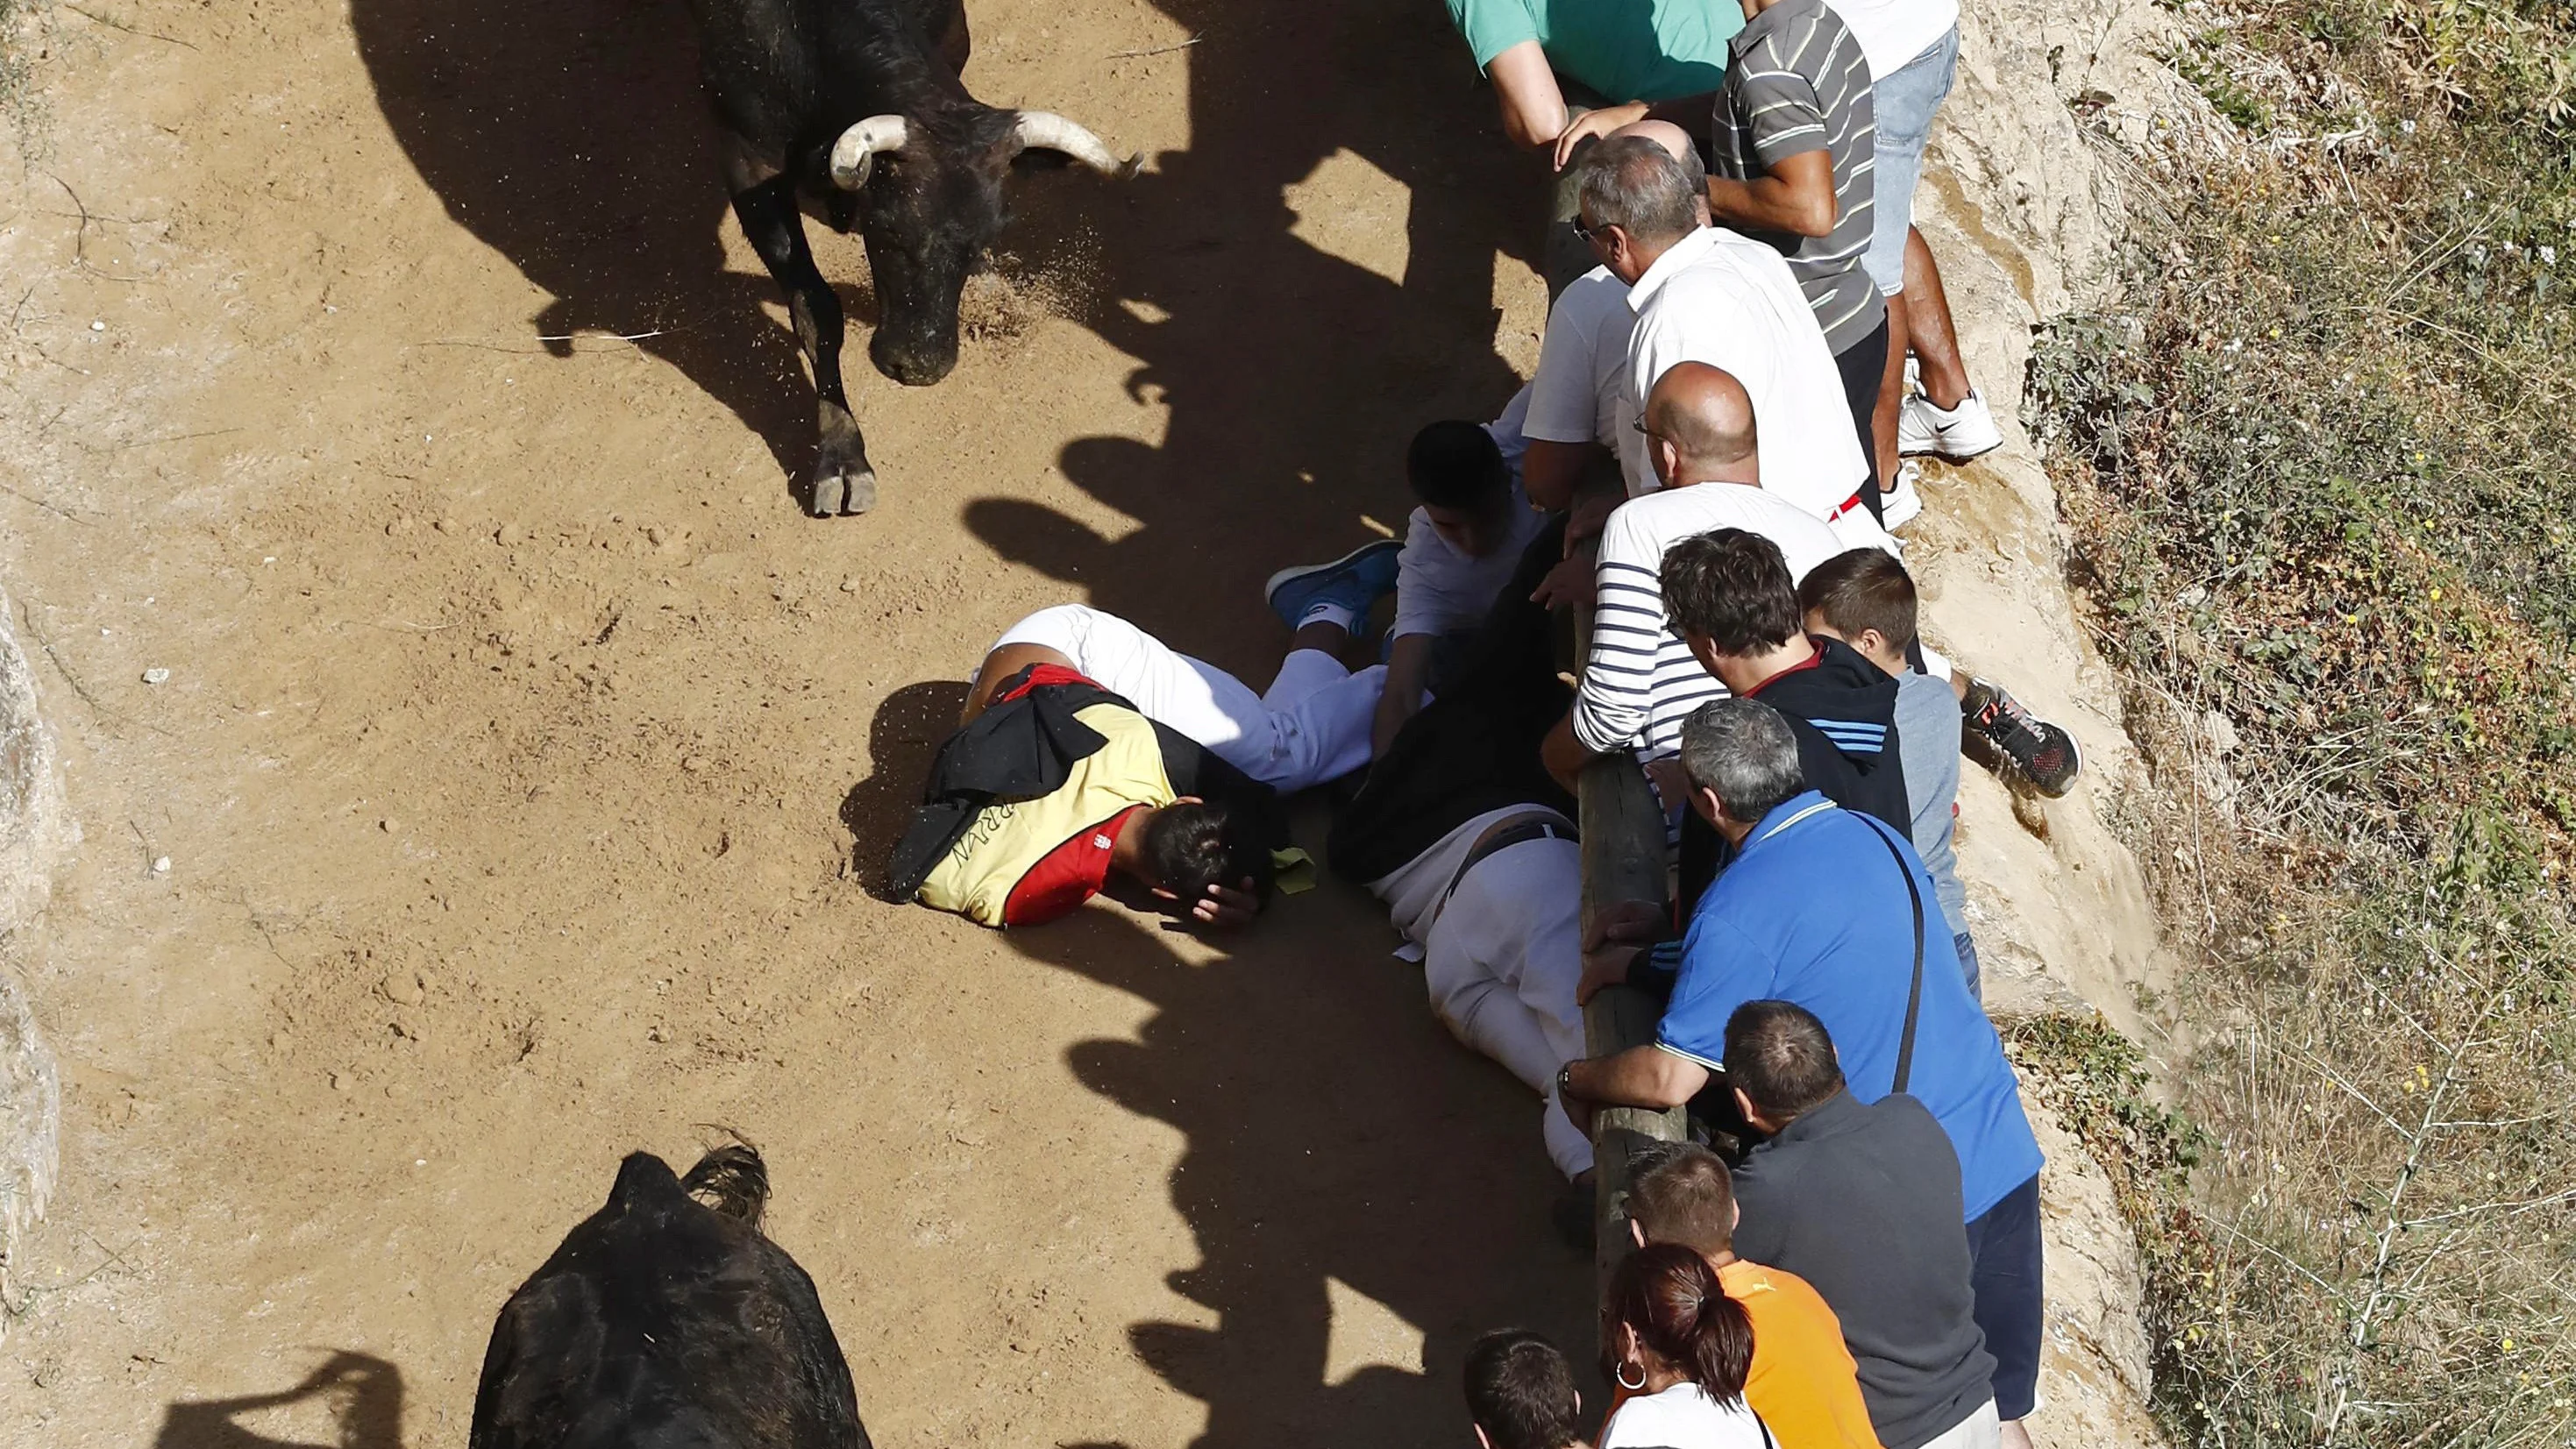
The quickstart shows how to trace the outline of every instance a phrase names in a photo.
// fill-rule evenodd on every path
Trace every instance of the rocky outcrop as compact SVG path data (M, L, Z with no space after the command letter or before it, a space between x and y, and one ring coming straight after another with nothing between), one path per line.
M1933 142L1916 219L1940 261L1971 373L2006 427L2007 445L1966 468L1929 467L1924 518L1910 531L1909 555L1926 599L1926 633L1962 667L2006 683L2027 705L2073 730L2086 750L2084 780L2063 801L2016 794L1994 775L1972 770L1962 778L1959 849L1991 1005L1999 1015L2097 1010L2153 1053L2160 1044L2152 1002L2172 979L2143 877L2123 838L2142 777L2123 730L2118 683L2095 655L2066 575L2066 544L2053 487L2017 417L2034 330L2049 317L2103 300L2127 217L2129 168L2118 139L2183 106L2173 75L2156 61L2162 13L2136 0L1964 0L1960 75ZM2136 1247L2100 1168L2062 1125L2032 1104L2050 1164L2042 1189L2048 1244L2048 1346L2033 1436L2041 1445L2146 1446L2162 1442L2147 1406L2150 1350L2138 1316L2142 1295Z
M15 1247L24 1228L42 1215L57 1167L60 1095L55 1063L39 1034L14 968L28 949L29 928L47 896L53 868L76 833L65 812L52 737L39 713L32 675L11 629L8 601L0 595L0 1304L11 1302L10 1281ZM5 1334L8 1315L0 1313L0 1336Z

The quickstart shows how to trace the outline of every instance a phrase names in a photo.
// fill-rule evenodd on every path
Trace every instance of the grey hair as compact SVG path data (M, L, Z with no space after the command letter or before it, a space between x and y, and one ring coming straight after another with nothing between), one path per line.
M1595 227L1617 226L1636 240L1650 244L1669 244L1698 228L1698 202L1706 187L1706 173L1694 150L1680 160L1647 136L1615 136L1595 144L1584 161L1579 196Z
M1727 817L1748 825L1807 788L1796 739L1786 719L1771 707L1754 700L1732 697L1703 704L1685 722L1679 743L1682 765L1695 786L1713 791Z

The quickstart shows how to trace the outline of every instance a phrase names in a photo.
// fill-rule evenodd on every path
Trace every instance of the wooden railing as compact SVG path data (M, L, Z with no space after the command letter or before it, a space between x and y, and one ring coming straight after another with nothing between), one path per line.
M1631 756L1624 752L1589 760L1579 778L1583 928L1588 938L1597 915L1626 901L1667 904L1667 854L1664 816L1644 775ZM1630 1154L1642 1141L1678 1141L1685 1132L1684 1111L1603 1106L1594 1116L1596 1299L1633 1243L1626 1213ZM1646 992L1621 984L1600 991L1585 1008L1586 1053L1596 1058L1652 1042L1661 1008ZM1570 667L1577 672L1590 651L1591 610L1575 610Z

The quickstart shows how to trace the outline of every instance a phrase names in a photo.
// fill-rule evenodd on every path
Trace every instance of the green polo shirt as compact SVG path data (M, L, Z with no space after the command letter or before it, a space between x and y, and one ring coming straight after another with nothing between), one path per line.
M1652 101L1716 91L1722 84L1728 60L1728 43L1745 25L1736 0L1447 0L1450 16L1468 43L1480 70L1512 45L1536 39L1554 71L1595 91L1607 102Z

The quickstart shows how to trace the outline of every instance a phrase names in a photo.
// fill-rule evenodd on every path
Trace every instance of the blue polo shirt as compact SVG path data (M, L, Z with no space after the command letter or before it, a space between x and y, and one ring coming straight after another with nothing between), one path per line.
M1966 987L1932 881L1911 846L1886 827L1808 790L1766 813L1738 855L1703 895L1683 941L1681 966L1656 1044L1711 1069L1721 1069L1725 1025L1737 1007L1754 1000L1785 999L1817 1015L1833 1039L1851 1094L1873 1103L1891 1091L1912 975L1914 929L1908 898L1884 843L1893 840L1916 882L1926 913L1924 971L1909 1089L1942 1125L1960 1160L1966 1220L1973 1221L2039 1172L2043 1159L2018 1098L2017 1082L1993 1026Z

